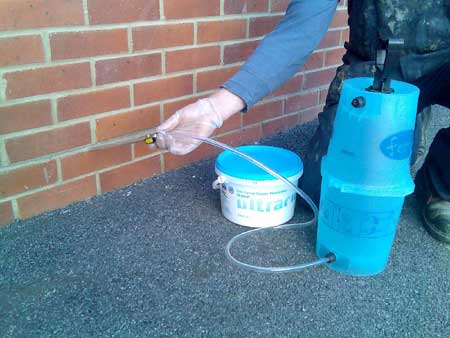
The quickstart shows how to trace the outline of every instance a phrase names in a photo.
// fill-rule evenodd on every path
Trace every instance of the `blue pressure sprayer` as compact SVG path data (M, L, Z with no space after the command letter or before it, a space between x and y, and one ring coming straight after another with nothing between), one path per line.
M410 175L410 164L419 91L417 87L407 83L390 79L391 73L398 64L403 40L392 40L387 43L386 49L380 49L374 78L355 78L344 81L327 155L323 158L321 168L322 180L316 249L316 253L320 258L332 252L337 259L328 265L331 269L352 275L360 276L373 275L382 272L387 264L405 196L413 192L414 184ZM384 59L383 66L380 59Z

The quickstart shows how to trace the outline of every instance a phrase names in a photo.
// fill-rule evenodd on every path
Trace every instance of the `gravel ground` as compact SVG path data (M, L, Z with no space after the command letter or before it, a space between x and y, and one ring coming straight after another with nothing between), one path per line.
M450 248L431 238L421 225L418 204L413 195L407 198L388 267L382 274L372 277L356 278L337 273L323 266L295 273L281 274L260 274L241 270L227 262L223 247L232 236L245 230L222 218L218 193L210 188L214 178L214 159L209 159L114 192L21 222L17 222L0 231L0 337L316 337L450 337ZM314 258L314 228L303 232L284 231L267 238L256 238L235 248L237 253L248 260L285 263ZM314 122L266 139L263 143L287 148L303 154L307 142L316 126ZM450 120L447 110L435 108L431 135ZM298 205L295 220L307 218L307 211Z

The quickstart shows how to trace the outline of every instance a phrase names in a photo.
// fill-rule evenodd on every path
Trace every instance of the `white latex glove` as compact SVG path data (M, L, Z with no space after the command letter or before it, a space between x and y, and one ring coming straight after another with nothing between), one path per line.
M213 134L215 130L221 127L224 121L234 114L242 110L244 106L243 102L239 97L224 89L223 88L208 98L202 99L179 110L166 121L157 128L156 147L169 150L172 154L183 155L189 153L194 150L200 145L201 141L183 136L183 134L189 134L204 137L209 137Z
M169 150L172 154L182 155L186 154L194 150L200 145L201 141L190 138L183 137L183 134L187 134L205 137L209 137L213 134L215 130L221 127L223 123L223 119L221 115L216 109L209 98L198 100L198 101L185 107L178 111L156 129L158 133L157 140L157 147Z

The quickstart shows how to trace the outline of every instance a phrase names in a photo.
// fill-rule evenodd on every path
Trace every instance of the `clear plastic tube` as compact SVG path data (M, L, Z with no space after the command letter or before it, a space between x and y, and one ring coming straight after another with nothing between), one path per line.
M179 131L167 133L174 137L189 138L197 140L222 149L230 151L252 163L276 178L282 181L295 191L300 197L304 199L313 212L313 218L308 221L300 223L279 225L275 226L253 229L235 236L228 242L225 249L227 258L233 263L242 268L253 271L269 273L286 272L298 271L310 267L333 262L336 257L331 253L326 256L315 261L290 266L272 267L266 267L249 264L238 260L232 255L231 250L232 245L238 240L258 232L265 231L274 231L282 229L304 228L316 224L318 212L318 208L309 196L297 186L283 176L252 157L230 146L210 138L202 137ZM166 132L158 132L154 135L163 134Z

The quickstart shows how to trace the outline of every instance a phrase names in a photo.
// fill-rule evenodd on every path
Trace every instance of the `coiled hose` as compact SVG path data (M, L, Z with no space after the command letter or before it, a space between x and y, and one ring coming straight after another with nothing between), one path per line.
M270 267L266 267L249 264L238 260L232 255L231 250L232 245L237 241L255 233L265 231L274 231L284 229L304 228L316 224L318 212L318 208L309 196L302 190L283 176L252 157L230 146L210 138L202 137L179 131L173 132L157 132L154 137L158 137L158 134L167 134L173 137L188 138L197 140L222 149L230 151L255 165L286 184L291 188L303 199L304 199L313 212L313 218L306 222L291 224L287 224L255 229L250 230L235 236L226 245L225 250L227 258L234 264L245 269L257 272L270 273L289 272L302 270L306 268L334 262L336 258L333 253L326 254L326 256L315 261L290 266Z

